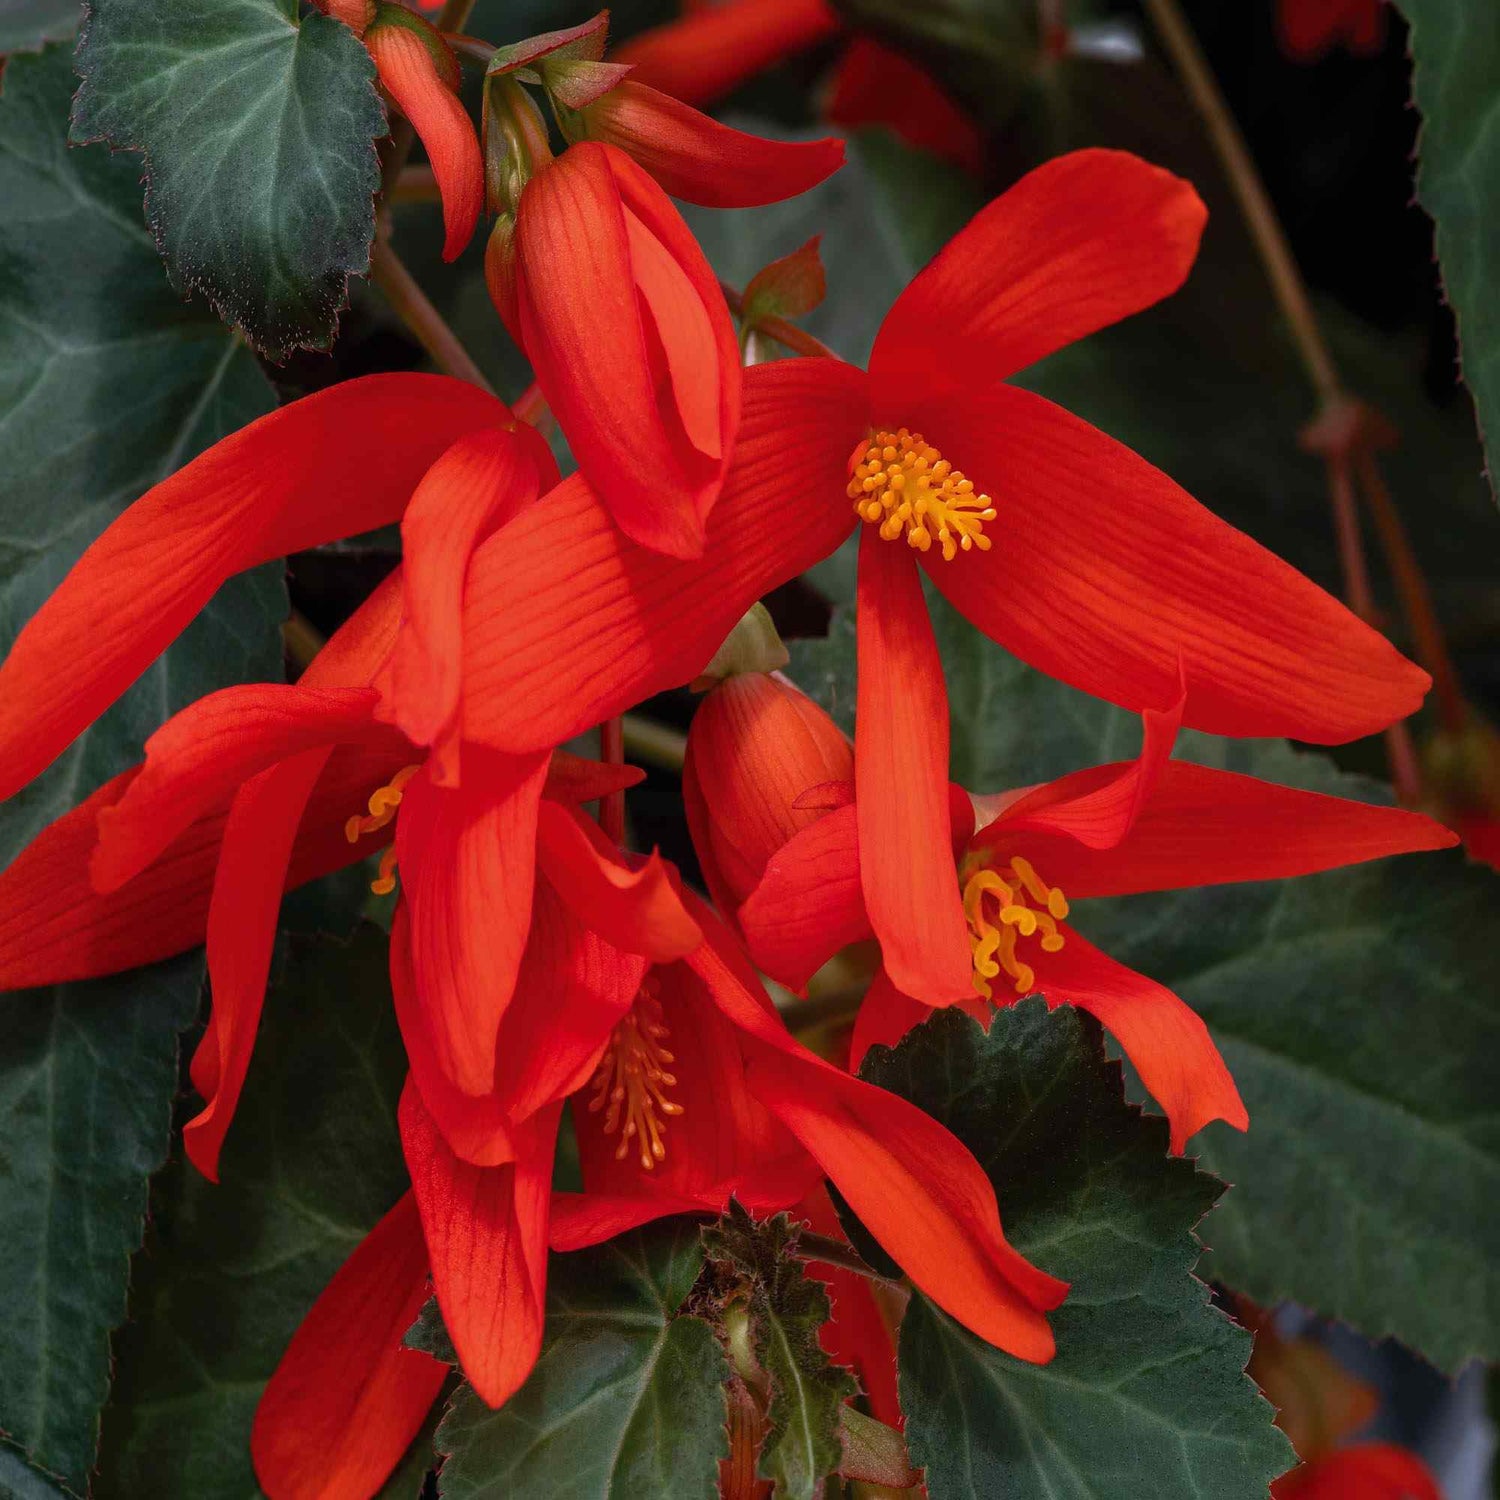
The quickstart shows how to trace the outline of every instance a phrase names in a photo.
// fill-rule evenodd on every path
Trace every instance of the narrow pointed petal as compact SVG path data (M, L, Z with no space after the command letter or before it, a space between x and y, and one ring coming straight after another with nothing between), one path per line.
M814 973L841 948L873 936L860 877L859 844L856 807L852 804L825 815L796 835L769 861L763 878L739 910L738 921L751 954L764 972L795 991L802 992Z
M1248 1129L1248 1116L1232 1078L1202 1019L1167 988L1115 961L1081 937L1074 929L1067 927L1064 947L1057 953L1037 954L1037 984L1051 1007L1067 1002L1094 1015L1119 1043L1151 1095L1168 1115L1172 1153L1180 1154L1190 1138L1212 1120L1222 1120L1239 1130Z
M373 723L373 689L321 689L282 684L246 684L214 692L184 708L146 741L146 763L118 803L99 813L99 844L91 863L92 879L100 893L115 891L154 861L188 827L234 794L235 789L272 764L317 747L329 747L336 742L395 743L399 737Z
M928 565L933 582L976 627L1034 666L1090 694L1139 712L1175 701L1186 676L1185 725L1223 735L1289 737L1336 744L1380 729L1416 710L1429 684L1429 677L1335 599L1248 537L1222 521L1138 455L1050 402L1020 389L1000 385L984 393L919 407L906 418L993 499L999 516L985 527L993 549Z
M469 1094L460 1089L446 1071L436 1038L436 1020L421 1002L412 965L410 911L404 899L396 908L391 931L390 970L394 1008L409 1063L412 1085L418 1092L429 1116L453 1153L467 1163L488 1168L515 1160L516 1146L507 1101L493 1093Z
M537 837L539 862L549 881L579 917L597 934L623 952L647 955L655 962L669 962L682 956L701 942L701 930L684 908L670 868L655 854L633 870L596 845L579 814L551 802L541 807Z
M900 992L882 967L876 974L860 1005L855 1021L848 1064L850 1072L858 1072L871 1046L895 1047L911 1029L927 1020L933 1013L933 1008Z
M847 458L864 428L864 375L835 361L800 358L747 369L744 410L733 466L709 521L703 559L686 564L643 548L624 538L582 478L571 477L532 507L523 525L513 523L481 547L471 565L464 602L464 732L473 739L513 752L552 747L656 692L685 683L698 674L752 602L829 554L847 536L855 521L844 497ZM525 639L512 628L516 618L529 622ZM808 495L829 495L829 503L808 505Z
M869 365L878 417L911 424L902 409L909 396L925 389L940 398L977 385L986 389L1069 343L1152 305L1181 287L1196 256L1207 212L1191 184L1126 152L1090 148L1060 156L1033 170L979 213L908 286L891 309L878 334Z
M711 103L770 66L835 35L841 27L836 14L826 0L727 0L721 4L707 5L689 15L636 36L611 54L615 61L633 65L632 79L693 105Z
M598 762L558 749L551 755L543 794L547 799L567 805L577 805L598 800L614 792L623 792L641 784L645 779L645 772L639 767Z
M1256 778L1182 762L1170 762L1126 839L1118 847L1094 849L1051 836L1045 826L1023 818L1014 830L1003 818L995 828L1007 853L1019 852L1064 888L1071 899L1300 876L1398 854L1453 847L1459 837L1437 821L1416 813L1276 785Z
M836 137L804 142L771 141L729 127L660 90L628 78L584 111L589 137L613 145L626 153L673 197L711 208L740 208L764 205L794 197L827 178L844 163L844 143Z
M411 1443L447 1378L449 1366L422 1352L404 1347L403 1339L427 1298L427 1254L414 1198L408 1191L355 1249L303 1320L261 1396L249 1438L257 1478L271 1500L368 1500L383 1484Z
M439 788L421 773L406 785L397 825L396 848L404 895L411 914L412 963L420 1003L431 1018L433 1041L442 1070L465 1093L482 1096L492 1088L499 1023L514 987L529 924L534 878L538 812L548 759L543 754L514 758L469 748L465 751L466 773L460 788Z
M1037 788L1010 802L993 822L973 836L971 848L1010 846L1021 832L1071 840L1090 850L1113 850L1124 841L1156 793L1169 762L1186 699L1184 693L1170 709L1143 713L1143 748L1136 761L1088 769Z
M723 486L739 415L741 377L736 337L721 291L698 245L661 189L623 153L600 143L582 142L532 178L523 192L515 229L521 338L540 386L567 433L582 473L625 533L642 546L683 559L702 555L704 523Z
M701 1200L697 1197L661 1192L645 1195L558 1192L553 1194L549 1243L553 1250L565 1252L596 1245L649 1222L681 1213L699 1213L707 1217L720 1212L720 1205Z
M375 64L382 85L411 124L426 151L440 189L445 229L443 260L452 261L463 251L472 236L484 201L484 167L475 127L454 88L440 73L433 54L437 47L454 59L437 30L413 17L410 22L373 25L365 34L365 44ZM416 26L423 26L430 36L419 35Z
M903 53L864 35L855 35L845 47L835 69L831 94L824 113L828 120L852 131L868 126L887 127L908 144L934 154L976 175L983 164L983 134L926 70Z
M1056 1347L1044 1312L1062 1302L1067 1285L1037 1270L1007 1244L1002 1233L994 1190L973 1156L950 1132L905 1100L852 1077L801 1048L735 972L718 933L687 959L724 1015L741 1031L750 1087L819 1163L864 1224L927 1295L980 1336L1022 1359L1045 1363Z
M504 404L465 382L438 376L395 374L359 378L291 403L221 441L137 500L95 541L18 637L0 672L0 799L9 796L35 776L126 690L199 612L225 578L257 564L396 521L424 470L459 434L510 419Z
M906 546L866 532L859 548L857 629L859 664L856 719L856 805L863 891L871 925L880 941L885 965L897 987L934 1005L954 1002L971 992L969 942L952 853L948 790L949 728L946 686L915 560Z
M496 427L464 435L439 457L418 486L402 520L404 621L390 665L390 686L379 711L417 744L438 746L438 784L451 785L457 782L463 586L472 553L479 542L534 501L543 482L534 450L542 441L532 428L525 429L531 438ZM555 474L549 453L546 466Z
M218 1158L248 1071L268 980L282 895L297 830L309 798L329 759L329 748L309 749L251 779L237 794L229 812L207 920L208 965L213 1009L211 1022L200 1044L203 1060L194 1059L193 1080L205 1096L205 1108L184 1126L183 1143L189 1157L208 1180L218 1181Z
M88 875L100 811L118 801L140 768L124 772L40 833L0 876L0 991L78 980L119 972L184 952L204 942L211 895L231 797L184 832L163 857L116 892L100 896ZM346 818L362 806L371 789L387 782L402 760L354 746L334 752L307 808L287 876L288 889L361 860L375 843L352 847L343 835Z
M469 1383L488 1405L498 1408L527 1380L540 1349L544 1314L550 1182L560 1104L534 1119L518 1134L516 1162L500 1167L477 1167L458 1159L447 1146L414 1087L408 1084L399 1109L402 1141L432 1265L433 1284L445 1323Z

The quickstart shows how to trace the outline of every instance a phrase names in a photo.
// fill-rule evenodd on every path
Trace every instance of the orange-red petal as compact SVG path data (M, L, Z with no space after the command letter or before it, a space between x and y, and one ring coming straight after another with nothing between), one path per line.
M828 813L792 837L768 863L764 876L738 911L738 922L755 962L769 975L799 993L817 970L842 947L873 936L861 882L857 812L853 803Z
M977 215L902 292L877 334L869 365L876 416L883 425L913 424L908 403L925 392L933 397L995 384L1069 343L1151 305L1180 288L1196 255L1207 212L1191 184L1126 152L1091 148L1060 156L1036 168ZM957 467L968 469L954 453L944 453Z
M860 1004L852 1034L848 1066L851 1072L858 1072L871 1046L895 1047L912 1028L925 1022L933 1013L934 1009L898 990L882 966L877 972Z
M388 691L383 695L380 714L398 725L415 743L437 747L433 778L442 786L458 781L462 595L469 561L478 542L532 503L546 478L555 483L555 465L547 452L545 472L539 472L537 448L546 447L533 428L511 432L497 427L463 435L435 461L415 491L402 521L404 622L391 661Z
M835 138L801 142L768 140L727 126L667 93L629 78L586 109L588 137L613 145L626 153L673 197L708 207L733 208L760 206L796 196L832 175L844 162L844 142Z
M641 545L680 558L698 557L704 546L703 525L723 485L739 417L741 376L736 338L723 296L701 250L661 188L622 152L601 143L583 141L533 177L522 194L515 232L520 333L539 385L566 432L582 473L625 533ZM571 550L561 535L548 538L552 545Z
M492 1090L499 1023L514 987L529 924L534 879L538 812L548 759L541 753L515 758L470 748L465 753L467 772L459 788L437 788L424 773L407 782L397 823L396 848L404 898L410 913L412 968L419 1002L430 1023L432 1040L440 1068L464 1093L479 1096Z
M943 670L915 561L906 545L887 542L868 529L860 541L857 596L858 676L856 720L856 801L862 887L870 923L881 944L884 963L897 987L934 1005L952 1003L972 993L969 941L953 859L948 791L949 723Z
M997 518L985 526L993 549L927 563L933 582L976 627L1039 669L1081 690L1137 711L1163 708L1187 688L1184 724L1214 733L1238 736L1284 736L1331 744L1363 736L1415 711L1429 684L1428 676L1334 598L1247 536L1222 521L1145 460L1073 415L1031 393L1004 385L918 407L905 418L995 502Z
M1006 814L994 826L994 842L1006 852L1024 855L1073 899L1304 875L1398 854L1453 847L1459 837L1437 821L1420 814L1282 786L1247 776L1182 762L1169 762L1125 839L1116 847L1090 848L1050 834L1043 813L1035 820L1021 816L1013 830Z
M465 382L438 376L392 373L353 380L286 405L218 443L136 501L95 541L19 636L0 672L0 798L11 795L48 765L75 736L114 702L193 618L227 577L259 563L398 520L416 483L438 454L462 433L509 420L504 404Z
M426 151L440 188L445 228L444 261L455 260L471 239L485 197L484 166L474 125L449 79L459 70L446 43L430 24L408 13L400 20L384 24L379 20L365 32L364 38L382 85L411 124ZM441 48L453 66L440 71L433 50ZM418 35L417 26L431 35Z
M1272 1500L1444 1500L1443 1492L1427 1465L1413 1452L1390 1443L1362 1443L1334 1451L1298 1467L1272 1484Z
M453 1154L409 1081L398 1109L402 1140L432 1267L433 1284L444 1321L470 1385L489 1406L499 1407L526 1381L540 1349L544 1315L550 1182L560 1105L543 1112L517 1133L517 1160L504 1166L477 1167Z
M513 752L552 747L658 691L687 682L697 675L752 602L832 552L855 524L844 493L847 457L863 428L865 379L861 372L832 360L799 359L747 369L744 410L733 466L707 526L707 549L699 561L683 563L629 542L612 523L606 508L580 477L570 478L480 548L469 569L464 622L464 723L467 736ZM524 637L512 627L517 618L528 622ZM828 504L808 504L808 495L829 497Z
M427 1254L413 1196L407 1192L359 1244L316 1301L298 1329L261 1396L249 1438L257 1478L271 1500L368 1500L381 1486L413 1440L448 1375L449 1366L422 1352L404 1347L403 1339L427 1297Z
M1037 984L1051 1007L1067 1002L1094 1015L1119 1043L1148 1091L1169 1117L1171 1152L1181 1154L1188 1139L1213 1120L1223 1120L1240 1131L1248 1128L1248 1116L1230 1073L1201 1018L1170 990L1109 957L1068 927L1061 951L1035 955Z

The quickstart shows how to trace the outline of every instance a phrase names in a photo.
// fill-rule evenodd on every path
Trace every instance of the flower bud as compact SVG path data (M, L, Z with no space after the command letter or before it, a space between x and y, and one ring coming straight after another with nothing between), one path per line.
M851 785L854 777L853 750L846 736L823 710L783 678L760 672L728 677L709 692L697 710L690 729L683 773L683 794L689 825L707 886L722 912L730 919L759 882L769 860L795 834L827 812L828 796L817 796L817 788Z
M623 532L640 545L681 559L702 556L707 516L723 485L738 425L742 374L736 336L719 284L690 231L661 187L623 153L602 143L587 142L571 147L529 179L516 212L514 278L520 339L548 403L567 434L581 473Z

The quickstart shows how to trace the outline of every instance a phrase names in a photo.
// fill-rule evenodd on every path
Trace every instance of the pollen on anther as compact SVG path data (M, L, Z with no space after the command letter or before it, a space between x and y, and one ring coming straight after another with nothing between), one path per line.
M997 515L989 496L975 493L974 485L919 434L904 428L894 432L882 430L860 445L851 457L847 493L860 519L878 525L881 537L893 541L904 535L909 546L926 553L936 541L946 561L952 561L960 551L988 550L992 542L982 528Z
M630 1011L614 1029L592 1080L594 1095L588 1106L590 1113L605 1111L602 1127L606 1135L621 1132L615 1160L624 1160L635 1141L640 1168L649 1172L666 1157L664 1119L683 1114L684 1107L669 1098L667 1092L678 1080L667 1068L676 1058L664 1045L669 1034L654 982L648 975Z

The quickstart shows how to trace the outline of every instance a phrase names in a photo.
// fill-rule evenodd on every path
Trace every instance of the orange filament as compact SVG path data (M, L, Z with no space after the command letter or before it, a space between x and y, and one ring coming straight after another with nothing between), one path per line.
M659 1116L681 1116L684 1107L668 1099L666 1091L676 1083L675 1075L666 1069L676 1058L663 1044L669 1034L653 981L648 976L630 1012L616 1025L592 1080L594 1096L589 1105L590 1113L608 1108L602 1125L606 1134L622 1132L615 1160L624 1160L633 1140L638 1143L640 1167L649 1172L665 1157L665 1123Z
M992 540L984 534L983 524L997 516L989 496L975 493L974 485L919 435L902 426L897 432L879 431L852 456L847 493L861 519L879 525L881 538L893 541L904 533L909 546L926 553L936 540L946 561L952 561L960 549L989 550Z
M345 837L351 844L356 843L362 835L383 829L395 819L406 785L421 767L417 763L403 768L385 785L377 789L368 800L368 815L353 815L345 823ZM396 851L393 845L385 850L381 857L377 878L371 882L371 891L378 895L389 895L395 888Z
M963 903L971 934L974 989L986 999L992 998L991 981L1004 972L1020 995L1030 992L1036 983L1033 969L1016 955L1019 942L1039 935L1043 952L1058 952L1064 947L1064 936L1058 925L1070 912L1063 892L1042 882L1029 862L1019 856L1012 859L1005 874L986 866L975 871L964 884Z

